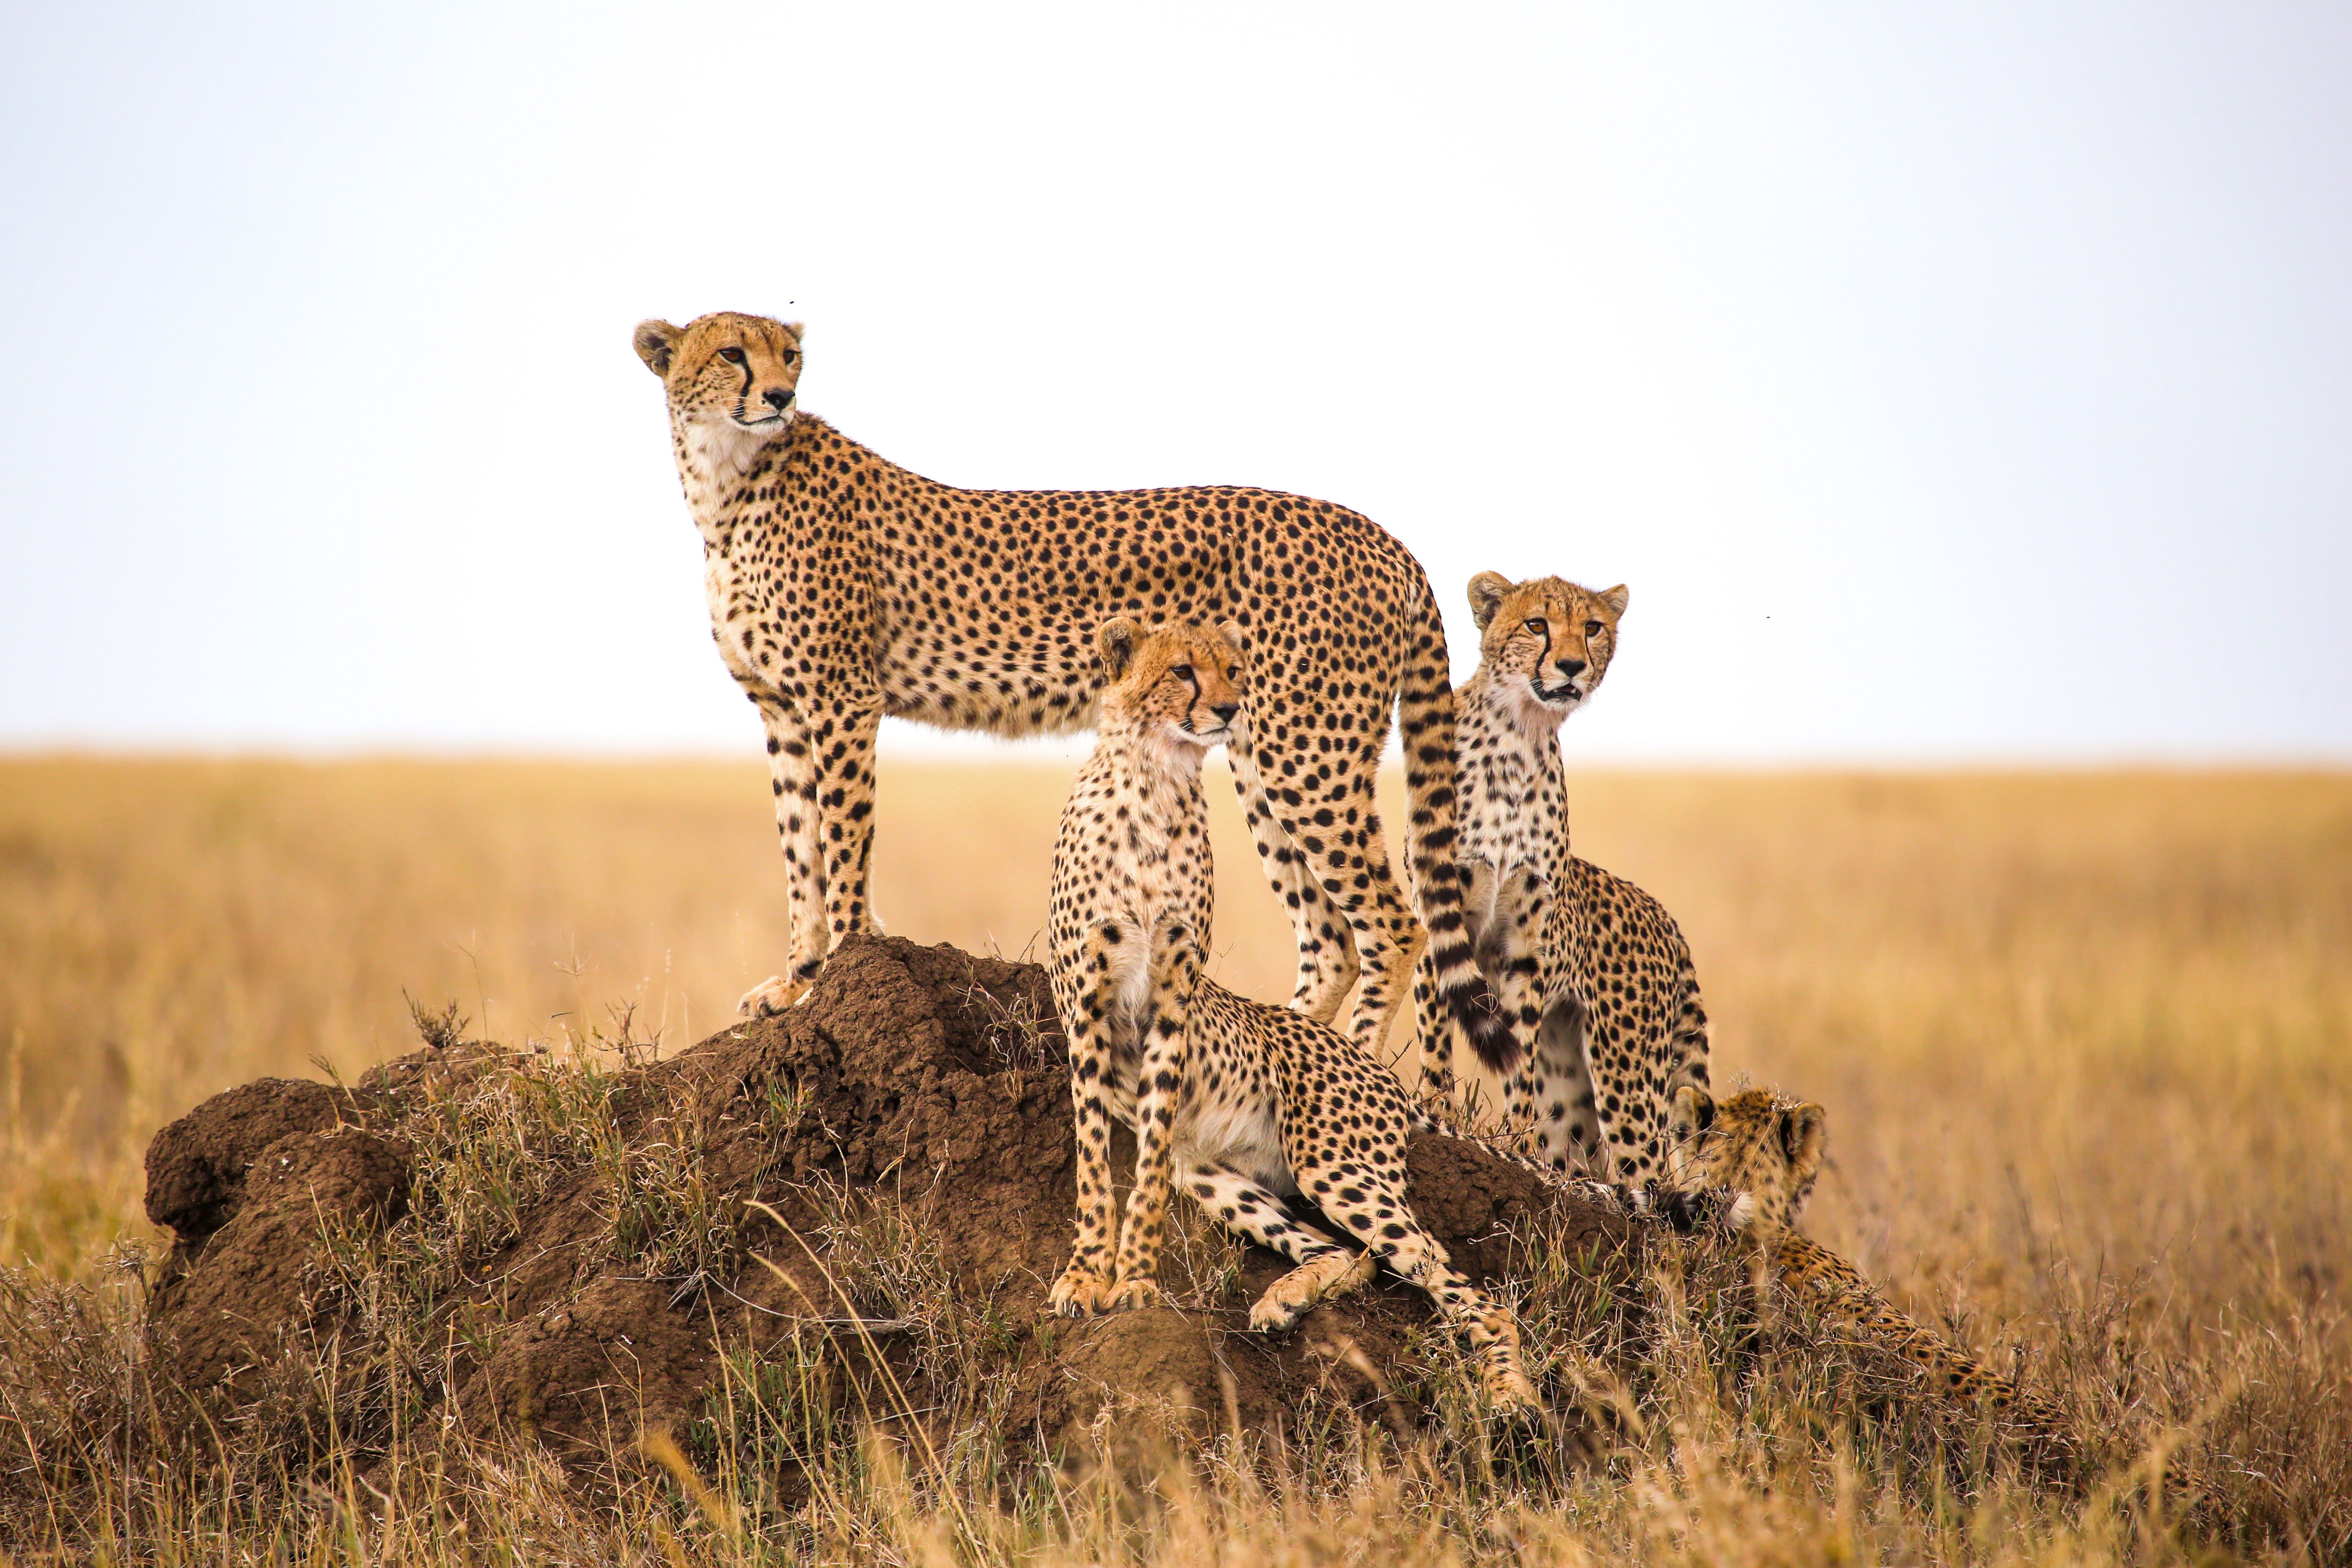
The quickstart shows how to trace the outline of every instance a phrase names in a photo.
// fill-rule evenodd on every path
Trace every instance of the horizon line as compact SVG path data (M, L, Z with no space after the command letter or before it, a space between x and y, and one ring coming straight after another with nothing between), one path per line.
M26 744L0 742L0 766L63 763L281 764L326 767L371 765L649 767L759 764L766 761L757 748L610 749L527 745L365 745L128 744L79 742ZM1832 753L1782 757L1679 756L1567 758L1571 773L1770 774L1830 773L1946 774L2293 774L2352 776L2352 755L2215 755L2207 757L2119 752L2105 757L2049 753L1911 755ZM891 759L898 765L1024 769L1058 767L1083 760L1084 750L1059 751L1049 744L982 736L1001 752L900 751ZM1392 747L1381 764L1384 773L1398 765ZM1205 765L1224 766L1223 755L1212 754Z

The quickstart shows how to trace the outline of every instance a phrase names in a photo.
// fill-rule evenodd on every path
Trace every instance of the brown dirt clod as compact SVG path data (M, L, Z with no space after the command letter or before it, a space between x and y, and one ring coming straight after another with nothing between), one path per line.
M159 1362L172 1382L187 1390L209 1389L258 1369L282 1352L289 1336L320 1325L316 1270L338 1236L374 1231L405 1214L410 1186L410 1152L405 1143L355 1127L288 1132L261 1148L243 1179L241 1202L194 1256L176 1254L154 1294L151 1324Z
M290 1133L314 1131L337 1124L340 1096L328 1086L310 1081L264 1078L216 1095L158 1132L147 1149L145 1209L152 1222L174 1231L183 1246L196 1249L234 1215L243 1199L248 1173L264 1147Z

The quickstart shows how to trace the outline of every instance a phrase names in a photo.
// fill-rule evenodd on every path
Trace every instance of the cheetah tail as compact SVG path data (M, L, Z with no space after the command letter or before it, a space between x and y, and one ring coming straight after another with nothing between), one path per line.
M1517 1066L1518 1045L1473 954L1464 916L1464 888L1456 863L1455 708L1443 622L1424 576L1411 613L1409 647L1398 698L1398 716L1408 800L1407 854L1417 912L1428 932L1435 979L1449 1015L1483 1063L1499 1073Z

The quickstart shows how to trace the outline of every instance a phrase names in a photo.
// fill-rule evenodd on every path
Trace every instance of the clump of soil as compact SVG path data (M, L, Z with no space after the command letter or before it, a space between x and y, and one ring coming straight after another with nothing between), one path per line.
M719 1442L730 1412L789 1407L803 1426L835 1413L914 1424L972 1418L1046 1450L1105 1415L1148 1404L1201 1429L1278 1432L1310 1410L1353 1408L1390 1424L1421 1419L1429 1393L1409 1372L1449 1352L1423 1298L1393 1279L1316 1310L1292 1333L1271 1339L1246 1329L1247 1308L1288 1263L1193 1221L1181 1228L1162 1276L1177 1305L1076 1323L1045 1315L1046 1293L1072 1246L1076 1176L1066 1061L1042 969L896 940L855 939L836 952L803 1005L723 1031L675 1058L604 1072L428 1031L439 1044L383 1067L350 1089L268 1079L214 1098L158 1134L148 1154L148 1212L178 1238L149 1311L150 1372L220 1422L288 1398L288 1366L336 1368L302 1396L333 1403L341 1433L389 1444L400 1421L484 1434L530 1432L562 1452L611 1454L652 1426ZM1643 1234L1469 1142L1429 1134L1411 1149L1411 1204L1462 1270L1491 1284L1572 1258L1566 1312L1604 1329L1590 1342L1622 1345L1643 1272Z

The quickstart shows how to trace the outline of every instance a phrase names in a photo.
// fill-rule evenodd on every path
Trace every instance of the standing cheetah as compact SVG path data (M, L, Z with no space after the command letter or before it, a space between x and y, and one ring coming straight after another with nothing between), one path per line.
M866 898L876 732L883 714L1009 736L1081 730L1093 721L1102 677L1091 634L1109 616L1237 622L1259 651L1257 679L1231 727L1234 782L1268 874L1291 913L1299 954L1293 1005L1328 1023L1356 989L1346 1031L1369 1049L1381 1043L1425 943L1440 992L1482 1059L1505 1066L1510 1037L1464 939L1454 861L1454 711L1443 627L1423 572L1398 542L1361 515L1319 500L1244 488L1190 487L1120 492L974 491L940 485L887 461L797 407L802 328L756 316L719 312L681 327L649 320L635 329L635 349L665 385L681 485L703 541L708 603L721 658L764 721L794 930L791 967L745 997L747 1012L776 1010L801 996L835 942L871 923ZM1409 858L1426 939L1392 877L1372 787L1394 707L1402 736L1410 804Z
M1519 1067L1504 1080L1504 1112L1537 1158L1558 1168L1594 1162L1603 1176L1641 1183L1661 1172L1667 1109L1679 1084L1707 1081L1708 1026L1687 946L1671 916L1640 888L1572 855L1558 728L1606 676L1629 595L1622 584L1597 594L1554 576L1517 584L1487 572L1472 579L1468 594L1482 639L1480 669L1461 689L1457 722L1460 866L1469 883L1465 916L1478 962L1499 994ZM1437 1012L1434 972L1417 972L1414 1003L1425 1092L1457 1093L1453 1028Z
M1097 749L1077 777L1060 824L1054 870L1048 971L1070 1050L1077 1155L1078 1230L1071 1261L1050 1291L1053 1309L1072 1315L1152 1305L1161 1299L1155 1279L1167 1196L1177 1184L1228 1228L1297 1262L1252 1309L1254 1329L1286 1329L1323 1298L1361 1286L1382 1261L1428 1293L1443 1316L1478 1350L1487 1394L1506 1409L1536 1407L1511 1315L1460 1275L1405 1205L1406 1148L1417 1117L1395 1077L1352 1042L1303 1014L1240 998L1199 974L1212 927L1212 865L1199 762L1208 747L1227 740L1239 711L1240 628L1175 626L1145 634L1123 616L1104 625L1098 641L1108 676ZM1122 1230L1116 1206L1108 1145L1114 1117L1136 1127L1139 1165ZM1360 1253L1286 1213L1286 1196L1303 1194L1330 1224L1363 1245Z
M1685 1084L1674 1096L1667 1163L1669 1184L1691 1192L1733 1189L1751 1198L1753 1206L1738 1245L1751 1249L1759 1287L1776 1286L1780 1296L1853 1342L1889 1352L1916 1368L1935 1397L1984 1408L2002 1426L2046 1441L2062 1456L2071 1429L2063 1412L1887 1303L1853 1265L1794 1230L1799 1212L1813 1188L1826 1152L1825 1113L1818 1104L1792 1102L1764 1089L1744 1089L1717 1103L1702 1085Z

